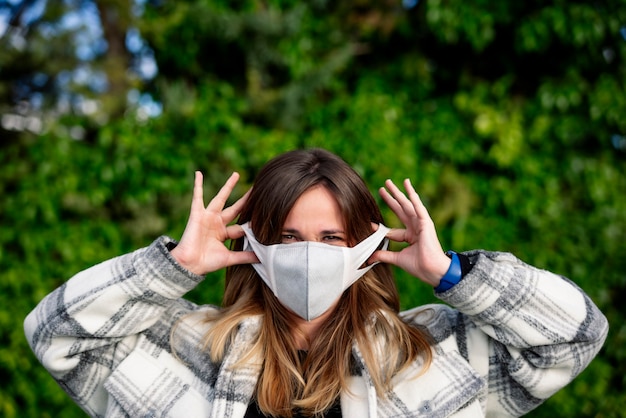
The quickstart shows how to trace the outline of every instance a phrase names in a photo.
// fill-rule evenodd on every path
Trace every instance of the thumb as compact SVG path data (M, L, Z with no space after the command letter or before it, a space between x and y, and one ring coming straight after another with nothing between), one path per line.
M387 250L378 250L372 254L372 256L368 259L367 264L369 265L375 262L378 262L390 264L397 265L397 253L393 251Z
M253 251L232 251L230 257L229 261L229 265L234 265L247 264L258 263L260 262L256 255Z

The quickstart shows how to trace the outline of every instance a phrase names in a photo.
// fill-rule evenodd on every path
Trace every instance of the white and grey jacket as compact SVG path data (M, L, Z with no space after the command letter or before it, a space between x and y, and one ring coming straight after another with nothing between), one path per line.
M223 361L219 364L211 362L208 353L201 348L201 340L209 325L203 319L204 313L217 307L195 305L181 297L205 279L184 269L170 255L166 245L173 240L163 236L148 247L107 261L79 273L45 298L25 319L25 332L34 353L66 392L92 417L185 417L242 418L252 397L260 370L260 361L251 361L247 367L232 368L253 338L262 319L254 316L243 322ZM425 373L416 378L410 375L421 368L418 363L394 379L392 391L385 397L377 397L357 346L353 350L356 368L349 381L350 390L340 396L343 417L442 417L519 416L531 410L568 383L586 367L601 348L608 331L607 320L588 297L572 282L558 275L529 266L508 253L472 251L467 253L474 266L460 283L437 296L452 307L442 304L430 305L402 313L408 320L427 327L435 339L433 362Z

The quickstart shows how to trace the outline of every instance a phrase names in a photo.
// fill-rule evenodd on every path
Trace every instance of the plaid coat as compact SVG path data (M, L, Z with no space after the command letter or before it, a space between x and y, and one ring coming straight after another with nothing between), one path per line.
M232 369L255 334L261 319L254 316L243 322L222 363L216 365L199 346L208 325L201 318L215 307L195 305L181 297L204 279L185 270L171 257L167 248L170 238L161 237L148 247L105 262L79 273L44 299L25 320L25 332L34 353L61 386L90 415L96 417L243 417L260 373L259 358L242 368ZM528 266L510 254L475 251L466 253L475 266L459 284L438 296L449 305L432 305L403 313L408 320L427 326L435 338L434 359L426 373L416 378L408 375L420 369L418 363L394 379L392 391L384 398L377 397L357 346L352 349L357 367L349 382L351 392L340 395L343 417L450 417L519 416L534 408L569 382L588 365L603 344L608 328L606 319L586 295L570 281L554 274ZM385 353L383 344L373 336L371 342L381 344L381 353Z

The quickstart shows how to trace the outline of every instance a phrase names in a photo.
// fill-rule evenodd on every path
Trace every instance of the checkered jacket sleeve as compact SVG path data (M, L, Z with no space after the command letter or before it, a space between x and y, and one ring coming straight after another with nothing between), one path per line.
M172 319L192 310L194 306L180 297L196 286L203 278L185 270L173 260L166 246L172 239L161 237L148 247L104 262L79 273L45 298L25 319L25 333L33 352L61 386L90 416L101 416L106 408L106 395L103 384L112 371L133 349L137 342L138 334L152 326L167 313Z
M534 408L574 379L591 361L601 348L608 333L608 321L588 296L576 285L566 278L528 265L509 253L474 251L466 253L475 266L459 284L437 296L455 308L442 311L439 324L431 328L440 342L453 335L461 353L483 376L488 383L487 397L482 400L484 409L495 416L519 416Z

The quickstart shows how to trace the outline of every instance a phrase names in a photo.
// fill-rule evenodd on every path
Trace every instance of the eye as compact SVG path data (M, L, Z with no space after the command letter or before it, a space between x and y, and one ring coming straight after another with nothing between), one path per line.
M281 237L281 242L283 243L287 243L294 242L298 241L298 240L295 235L289 234L283 234Z
M323 242L336 245L342 245L346 241L343 237L335 235L327 235L323 237Z

